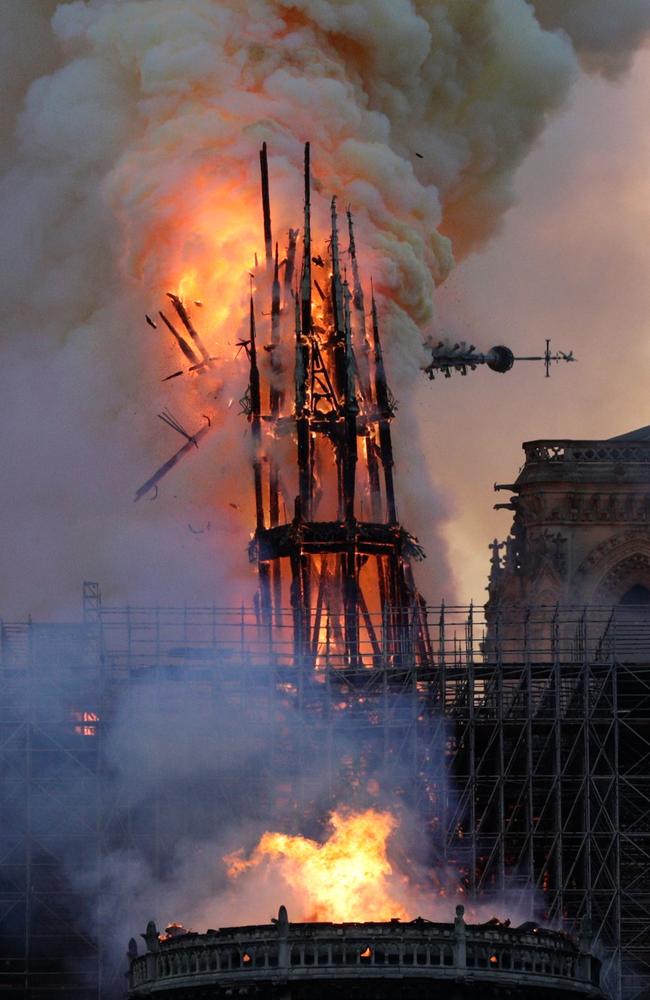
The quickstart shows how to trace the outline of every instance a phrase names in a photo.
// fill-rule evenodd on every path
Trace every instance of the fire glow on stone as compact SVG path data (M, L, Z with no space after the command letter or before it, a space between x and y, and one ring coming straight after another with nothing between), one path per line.
M301 836L294 836L266 831L248 858L242 850L224 857L229 877L236 879L255 869L265 869L271 877L278 876L293 890L303 905L303 911L295 916L300 921L386 921L393 918L410 919L410 914L394 896L391 881L393 870L387 855L387 842L399 823L391 813L369 809L362 812L334 811L330 817L331 835L323 844Z

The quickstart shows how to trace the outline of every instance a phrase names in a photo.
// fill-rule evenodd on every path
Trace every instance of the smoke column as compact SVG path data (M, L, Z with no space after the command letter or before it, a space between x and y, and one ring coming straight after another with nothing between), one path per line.
M400 455L399 442L417 440L416 418L409 407L409 390L423 360L422 338L435 332L433 288L462 256L488 238L511 202L512 173L566 95L580 63L609 75L620 72L650 23L650 6L642 0L566 4L509 0L237 3L213 0L139 0L28 4L10 0L0 10L3 82L10 97L1 120L5 150L2 182L2 296L5 339L0 424L5 439L2 503L11 512L0 601L5 616L65 611L83 576L100 579L109 595L180 600L220 599L220 582L229 579L229 594L250 594L244 552L252 517L241 474L244 422L236 413L246 378L244 359L233 360L252 253L261 245L256 152L262 140L269 142L275 235L282 247L289 224L299 224L300 160L303 140L315 144L315 222L320 226L331 193L354 206L366 281L371 273L379 290L394 393L401 403L397 445L400 472L410 487L400 514L433 554L422 589L434 598L445 588L444 546L436 533L445 505L410 454ZM141 319L182 283L206 305L197 321L221 362L213 385L195 378L161 389L159 380L178 365L173 345ZM200 426L202 409L211 404L221 425L190 463L171 474L155 503L131 504L134 490L177 446L178 440L154 418L168 404L187 425ZM444 426L432 403L430 432L445 433Z
M425 356L421 341L436 332L433 289L462 257L489 240L512 201L512 177L552 113L561 107L580 68L616 78L650 28L650 3L645 0L513 0L222 2L215 0L108 0L63 3L5 0L0 7L0 78L3 85L0 237L3 331L0 403L3 467L0 501L6 513L0 603L2 616L73 614L82 578L100 579L108 597L224 603L251 594L245 552L252 520L243 419L236 414L247 377L245 359L236 355L253 252L262 250L256 153L262 141L269 143L275 236L282 246L289 225L299 225L302 143L313 142L315 226L323 233L331 194L354 207L363 268L381 293L382 321L392 387L401 404L396 430L401 516L431 552L423 592L438 598L446 582L441 530L445 505L417 460L418 420L408 396ZM190 692L181 700L172 685L161 685L153 706L146 691L117 710L108 753L117 802L143 815L141 838L149 836L148 805L164 780L169 824L177 823L189 782L196 783L195 837L180 841L168 883L159 885L137 853L116 853L107 871L106 905L119 907L127 893L143 923L159 900L215 916L207 897L224 889L215 866L216 852L253 844L268 818L256 813L256 781L268 734L263 728L233 732L235 721ZM179 364L172 344L144 324L144 311L155 311L168 290L180 290L205 303L196 319L220 363L214 380L184 379L161 389L160 379ZM131 503L135 489L179 444L154 416L166 404L192 429L207 405L219 424L188 463L167 478L156 502ZM214 788L225 817L219 830L200 807L205 788ZM426 433L451 434L433 403ZM78 869L75 883L96 890L95 876ZM125 927L114 927L115 949L124 947ZM168 745L171 730L184 736Z

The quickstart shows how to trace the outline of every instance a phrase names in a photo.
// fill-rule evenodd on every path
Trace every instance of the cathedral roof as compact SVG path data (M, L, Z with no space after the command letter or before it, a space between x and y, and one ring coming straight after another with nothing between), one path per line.
M650 424L627 433L613 437L607 440L613 441L628 442L635 442L650 441Z

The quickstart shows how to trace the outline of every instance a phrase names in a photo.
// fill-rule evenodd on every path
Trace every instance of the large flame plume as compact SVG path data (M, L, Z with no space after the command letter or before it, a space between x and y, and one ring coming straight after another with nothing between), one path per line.
M256 869L265 868L267 876L280 878L294 891L303 908L302 913L293 914L294 919L309 921L355 921L407 919L411 916L401 898L400 887L388 857L388 841L399 824L392 813L369 809L362 812L333 811L329 820L331 834L324 844L301 836L293 836L276 832L266 832L248 858L240 851L224 858L230 878L238 878Z

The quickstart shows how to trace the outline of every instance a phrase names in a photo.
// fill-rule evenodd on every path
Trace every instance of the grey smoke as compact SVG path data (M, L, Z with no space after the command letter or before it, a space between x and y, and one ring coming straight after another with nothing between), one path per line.
M566 32L587 69L612 77L618 76L628 68L634 51L646 41L650 25L650 4L645 0L569 0L533 0L533 6L540 23L547 28Z

